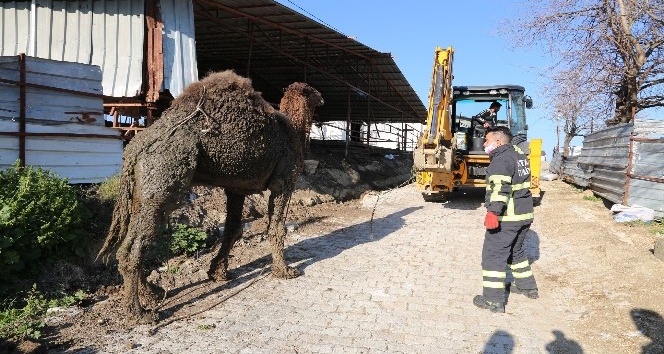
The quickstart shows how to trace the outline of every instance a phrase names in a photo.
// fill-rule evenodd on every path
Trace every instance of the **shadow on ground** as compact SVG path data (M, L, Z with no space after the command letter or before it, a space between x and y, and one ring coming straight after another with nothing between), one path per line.
M644 336L648 337L651 341L642 347L642 354L659 354L664 353L664 320L660 314L654 311L645 309L637 309L631 309L630 314L637 328Z
M380 240L405 225L403 217L423 207L410 207L381 218L370 220L351 226L343 228L322 236L306 239L286 248L285 253L289 262L305 260L296 266L300 271L304 271L308 266L325 259L331 258L346 250L363 244ZM244 265L231 270L230 273L235 279L221 284L207 280L193 283L170 291L167 299L159 312L165 321L156 326L155 330L175 320L202 312L216 306L227 298L215 299L212 303L206 302L210 296L223 291L231 291L231 296L241 290L266 273L272 256L266 255ZM175 317L176 313L184 308L195 304L195 313L179 314Z
M486 189L478 187L462 187L448 195L445 201L441 202L444 206L445 209L463 210L476 210L483 206Z
M380 240L386 236L401 228L405 225L404 216L412 213L423 207L409 207L381 218L370 220L351 226L340 229L326 235L314 238L305 239L289 247L286 251L289 259L297 258L306 260L298 265L299 270L303 271L310 265L325 259L332 258L344 251L359 245Z
M511 334L502 330L496 330L486 343L481 353L486 354L510 354L514 352L515 344L515 340ZM545 349L547 353L556 354L583 354L583 350L580 344L575 341L565 337L564 333L557 330L552 331L555 338L554 340L546 345Z

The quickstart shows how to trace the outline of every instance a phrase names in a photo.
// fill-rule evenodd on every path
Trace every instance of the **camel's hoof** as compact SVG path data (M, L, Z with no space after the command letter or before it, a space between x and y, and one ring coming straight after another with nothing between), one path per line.
M164 300L166 293L164 289L152 283L148 283L140 292L140 297L145 303L149 307L156 307Z
M216 281L228 281L232 279L232 277L230 276L228 271L222 270L218 270L216 271L209 271L208 274L209 279Z
M288 266L287 266L283 268L275 269L274 270L274 267L272 272L274 277L285 279L289 279L297 277L301 275L302 273L298 270L295 268Z
M155 310L143 310L136 320L138 325L139 324L152 324L156 323L159 319L159 313Z
M127 310L134 323L139 324L151 324L157 322L159 318L158 312L155 310L151 310L140 308L131 308Z

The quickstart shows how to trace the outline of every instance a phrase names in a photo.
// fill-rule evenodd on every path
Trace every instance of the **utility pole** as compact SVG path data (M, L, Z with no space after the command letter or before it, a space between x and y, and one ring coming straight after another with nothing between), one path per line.
M557 135L557 142L556 149L555 153L560 153L560 131L561 115L559 112L557 115L557 127L556 131Z

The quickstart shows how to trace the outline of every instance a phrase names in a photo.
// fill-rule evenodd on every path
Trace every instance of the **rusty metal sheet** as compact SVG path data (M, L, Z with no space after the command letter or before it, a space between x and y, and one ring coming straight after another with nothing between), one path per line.
M0 170L8 168L19 159L27 165L38 166L55 172L59 175L68 179L70 183L97 183L119 172L122 163L123 141L118 131L104 126L103 115L103 100L100 95L102 75L98 66L28 57L24 61L15 56L0 58ZM25 87L25 95L20 94L21 87ZM19 71L26 74L19 77ZM24 82L24 86L18 84Z

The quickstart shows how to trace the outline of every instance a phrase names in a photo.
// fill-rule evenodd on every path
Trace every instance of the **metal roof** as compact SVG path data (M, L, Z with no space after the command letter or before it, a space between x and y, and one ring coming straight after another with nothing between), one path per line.
M462 91L485 91L505 89L512 90L521 91L525 91L525 87L518 85L507 84L506 85L502 85L480 86L454 86L452 89Z
M401 72L389 53L381 53L297 12L271 0L193 0L199 73L203 75L211 70L234 69L237 73L251 78L254 86L270 102L279 103L283 88L296 81L305 81L320 91L326 103L315 112L319 121L346 120L349 113L352 121L424 123L426 116L426 109L418 96Z

